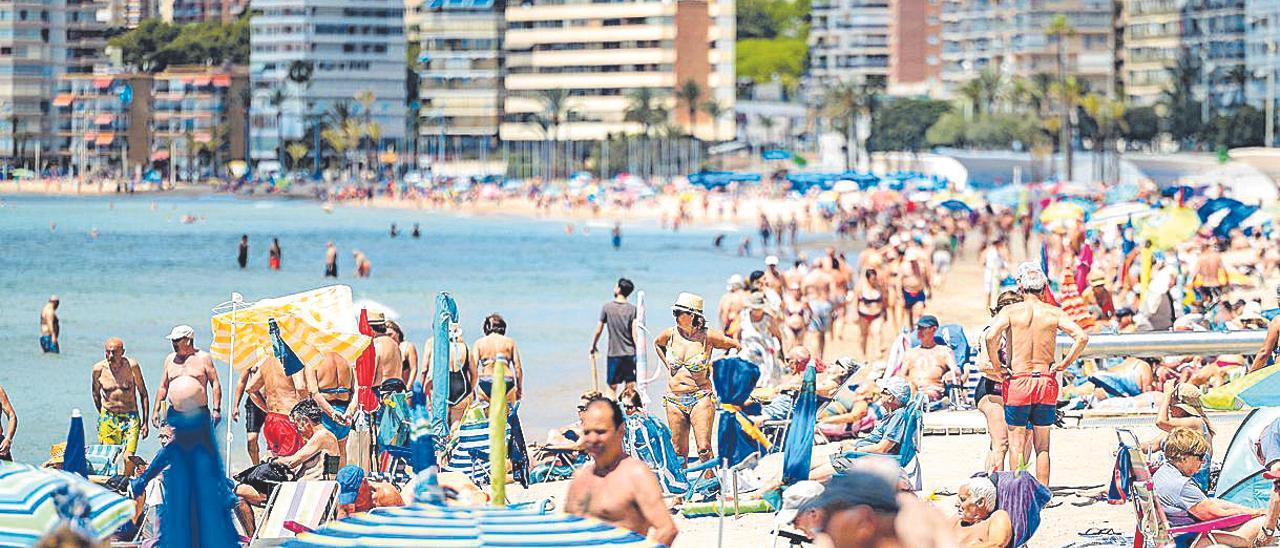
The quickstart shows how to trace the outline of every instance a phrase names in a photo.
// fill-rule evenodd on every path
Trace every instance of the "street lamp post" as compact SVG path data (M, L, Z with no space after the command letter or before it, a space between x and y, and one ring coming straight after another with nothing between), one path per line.
M1276 67L1275 67L1277 44L1271 33L1270 19L1268 22L1268 57L1266 67L1266 97L1265 114L1266 118L1265 129L1265 146L1269 148L1274 147L1275 143L1274 137L1275 125L1275 104L1276 98L1275 77Z

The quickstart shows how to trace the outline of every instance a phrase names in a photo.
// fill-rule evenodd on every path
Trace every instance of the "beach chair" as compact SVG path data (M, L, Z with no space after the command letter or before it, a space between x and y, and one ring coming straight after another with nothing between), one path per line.
M297 481L281 483L275 490L266 505L266 510L257 526L253 540L292 538L298 530L314 530L335 516L336 510L337 483L333 481Z
M902 441L897 454L897 462L902 469L910 487L914 492L922 489L921 467L918 457L919 448L923 430L923 414L927 404L927 398L921 394L914 394L901 412L908 413ZM871 455L886 456L877 454L854 451L842 453L845 457L853 459Z
M1152 472L1136 435L1128 429L1118 429L1119 451L1118 462L1128 461L1128 477L1116 483L1127 485L1125 494L1133 501L1136 517L1136 526L1133 548L1153 548L1185 545L1177 541L1178 537L1192 537L1203 534L1214 544L1220 544L1218 537L1234 537L1231 533L1224 531L1245 523L1255 517L1249 514L1225 517L1184 526L1170 527L1165 513L1153 491ZM1117 469L1120 474L1126 471Z
M85 453L90 475L112 476L120 474L122 469L122 457L124 450L124 445L93 444L85 446Z

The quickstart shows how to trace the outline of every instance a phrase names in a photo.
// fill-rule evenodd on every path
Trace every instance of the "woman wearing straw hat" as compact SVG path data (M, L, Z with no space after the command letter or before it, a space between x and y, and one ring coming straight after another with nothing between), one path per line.
M1149 450L1162 449L1168 434L1176 428L1187 428L1200 433L1209 442L1209 451L1201 468L1192 477L1202 489L1208 489L1209 475L1212 458L1212 443L1215 432L1204 411L1202 402L1203 392L1198 386L1187 383L1176 384L1172 379L1164 383L1163 390L1165 397L1159 409L1156 420L1156 425L1162 432L1154 439L1148 442Z
M669 393L663 398L677 454L684 458L688 452L688 433L692 427L700 459L709 460L712 455L711 442L715 409L711 379L711 359L715 349L738 350L740 345L720 331L707 329L702 297L689 293L680 293L672 309L676 325L661 332L654 340L657 355L667 368L670 375L668 387Z

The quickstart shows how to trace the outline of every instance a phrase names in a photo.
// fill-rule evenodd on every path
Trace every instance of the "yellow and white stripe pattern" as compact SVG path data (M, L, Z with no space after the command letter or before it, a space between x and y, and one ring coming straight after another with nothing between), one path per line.
M272 342L268 333L268 320L274 318L279 326L281 337L306 365L316 365L329 352L335 352L351 364L371 342L370 337L358 333L350 286L334 285L284 297L262 300L245 309L217 314L212 319L213 338L209 351L214 358L231 364L239 371L243 371L271 355ZM234 355L231 349L234 332Z

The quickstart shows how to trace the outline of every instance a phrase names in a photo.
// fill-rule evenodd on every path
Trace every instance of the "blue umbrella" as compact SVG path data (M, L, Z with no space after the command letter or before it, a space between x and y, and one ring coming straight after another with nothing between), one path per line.
M78 475L58 470L0 461L0 546L32 546L47 533L66 522L88 536L100 539L107 537L133 516L134 502L93 483Z
M967 204L959 200L954 199L950 199L937 204L941 207L953 211L968 213L972 213L972 208Z
M639 534L589 518L546 513L533 509L514 509L502 507L455 508L416 503L407 506L379 508L330 523L319 530L301 534L283 545L289 547L388 547L461 546L508 547L657 546Z
M69 430L66 440L64 455L63 470L70 473L74 473L87 478L89 474L85 450L85 435L82 415L79 409L74 409L72 412Z
M803 377L800 392L795 402L784 444L783 482L787 485L800 481L809 479L817 408L816 389L816 370L812 360L806 367Z
M986 198L989 203L1006 207L1012 209L1019 207L1024 201L1023 195L1024 187L1020 185L1011 185L1000 186L987 194Z
M285 374L291 376L303 370L304 365L296 354L281 337L279 326L274 318L268 319L268 328L269 336L272 342L272 350L275 357L281 364L284 370Z
M718 360L713 364L712 375L713 385L720 403L720 409L717 413L717 448L720 461L731 467L741 462L752 454L768 447L768 441L746 416L741 409L759 378L760 374L758 366L742 358L732 357Z
M432 386L431 432L438 440L448 437L448 408L450 349L450 326L458 321L458 313L456 303L447 292L440 292L436 298L432 330L433 335L432 368Z

